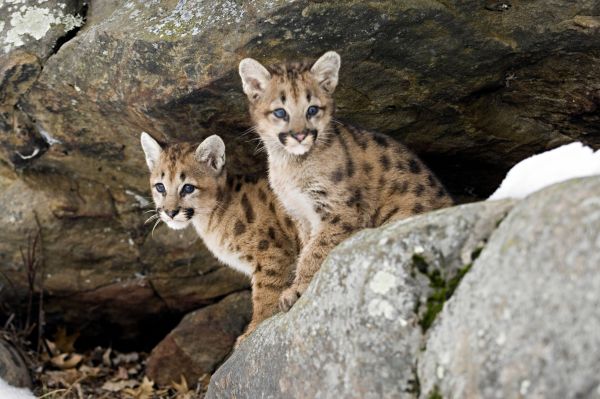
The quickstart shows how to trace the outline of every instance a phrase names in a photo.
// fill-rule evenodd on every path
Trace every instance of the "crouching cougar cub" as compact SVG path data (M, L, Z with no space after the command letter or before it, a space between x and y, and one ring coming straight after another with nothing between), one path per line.
M324 259L331 249L354 232L363 228L380 226L385 223L412 215L452 205L452 201L441 184L419 159L404 146L384 135L359 129L333 119L335 107L332 95L337 85L341 58L334 52L327 52L313 64L297 63L277 65L266 68L254 59L243 59L239 66L244 91L248 97L251 118L268 154L270 184L286 210L296 222L303 245L298 261L294 283L282 295L280 306L285 310L289 309L305 290Z
M229 176L225 168L225 146L221 138L215 135L208 137L199 145L185 143L162 146L146 133L141 133L141 142L149 169L152 194L158 216L172 229L182 229L191 224L211 252L225 264L250 276L252 283L253 316L245 334L238 339L238 343L255 329L260 322L274 314L278 309L278 301L283 290L291 284L300 245L296 229L292 221L280 207L279 203L268 185L267 179L250 176Z

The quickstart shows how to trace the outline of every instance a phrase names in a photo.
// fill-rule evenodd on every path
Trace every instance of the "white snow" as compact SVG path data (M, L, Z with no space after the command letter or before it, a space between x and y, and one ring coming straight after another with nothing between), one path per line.
M24 388L17 388L10 385L1 378L0 379L0 398L5 399L37 399L28 389Z
M497 200L507 198L521 198L550 185L574 178L590 176L600 174L600 150L595 152L590 148L579 142L574 142L543 153L532 156L518 163L509 171L499 187L487 200Z

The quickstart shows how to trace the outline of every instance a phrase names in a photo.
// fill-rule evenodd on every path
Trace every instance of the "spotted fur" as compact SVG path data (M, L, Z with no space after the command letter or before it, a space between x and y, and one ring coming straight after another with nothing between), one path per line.
M259 323L277 312L279 298L284 289L290 286L300 248L300 242L294 225L287 222L288 218L271 189L266 178L251 176L230 176L225 169L225 147L219 136L211 136L198 146L189 143L177 144L162 147L147 134L142 133L142 142L150 172L150 186L158 215L170 228L179 229L192 225L210 251L225 264L251 277L252 286L253 316L246 332L238 342L254 330ZM186 193L185 185L191 185L195 189L190 193ZM164 193L157 190L157 184L164 185Z
M280 304L283 309L289 309L306 288L330 250L348 236L362 228L375 227L416 214L452 205L452 201L443 186L427 167L403 145L384 135L359 129L335 120L332 94L337 84L340 59L336 52L328 52L313 64L285 64L266 68L253 59L245 59L239 64L244 90L248 97L251 117L268 154L270 184L286 210L296 222L303 244L293 285L282 294ZM310 113L310 106L319 108L316 114Z

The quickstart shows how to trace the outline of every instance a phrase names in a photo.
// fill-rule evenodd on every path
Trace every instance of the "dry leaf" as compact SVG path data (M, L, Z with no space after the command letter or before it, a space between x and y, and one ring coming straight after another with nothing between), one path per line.
M54 343L57 350L61 353L70 353L75 352L74 345L76 341L80 334L79 332L75 332L74 334L70 335L67 334L67 330L63 327L59 327L55 335L55 339Z
M104 366L109 367L111 367L112 363L111 362L110 357L112 350L112 348L108 348L104 353L102 356L102 361Z
M51 363L55 366L63 370L68 369L74 368L80 363L83 358L83 356L75 353L71 354L64 353L59 355L55 356L51 359Z
M127 379L129 378L129 374L126 368L119 366L116 377L118 379L123 379L121 380Z
M181 381L179 384L175 382L172 383L173 388L176 390L176 399L191 399L191 393L184 375L181 375Z
M125 389L123 392L131 396L136 399L151 399L153 395L154 391L154 383L151 379L150 381L145 375L141 384L138 388L134 389Z
M122 391L127 388L132 388L138 385L139 383L135 380L131 379L129 380L113 381L109 381L105 382L102 386L102 389L107 391L114 392L118 392Z
M138 361L139 359L139 354L135 352L131 352L133 353L122 354L118 354L113 360L114 365L119 365L125 363L133 363Z
M179 384L173 381L172 384L173 388L179 393L185 393L189 392L189 388L186 379L184 375L181 375L180 383Z
M80 375L77 370L73 369L61 371L46 371L45 375L47 378L46 383L51 387L60 387L58 386L68 387L75 383L80 377Z

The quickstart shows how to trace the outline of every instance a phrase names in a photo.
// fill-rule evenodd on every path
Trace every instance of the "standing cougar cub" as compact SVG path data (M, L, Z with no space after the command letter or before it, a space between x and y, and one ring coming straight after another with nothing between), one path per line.
M299 258L293 285L282 294L280 305L283 310L289 309L303 293L331 249L351 234L363 228L379 226L388 222L442 207L450 206L452 201L441 184L416 156L405 147L384 135L363 130L335 121L333 117L335 108L332 96L338 82L340 58L336 52L327 52L313 64L299 63L272 66L267 69L254 59L247 58L241 61L239 68L244 90L249 99L251 117L268 153L270 185L287 211L296 221L303 244Z
M294 224L287 216L269 187L266 178L228 176L225 167L225 146L221 138L215 135L208 137L200 145L184 144L173 144L163 148L149 134L141 133L141 142L150 172L150 183L158 217L173 229L183 229L191 223L210 251L221 261L234 269L251 276L252 286L253 316L245 334L238 339L238 343L255 329L259 323L277 312L279 298L283 290L291 284L300 245Z

